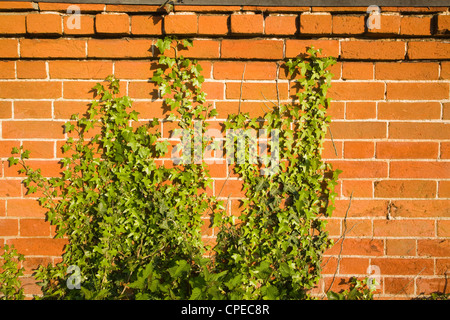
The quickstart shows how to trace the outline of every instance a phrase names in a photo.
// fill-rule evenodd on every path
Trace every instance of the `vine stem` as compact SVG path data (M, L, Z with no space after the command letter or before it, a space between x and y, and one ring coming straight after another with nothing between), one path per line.
M340 264L341 256L343 249L343 245L347 231L347 219L348 213L350 209L352 200L353 192L353 190L350 196L349 204L345 214L344 221L344 228L342 236L342 240L340 246L340 250L338 256L337 266L331 282L329 287L326 291L327 294L329 290L330 290L335 280Z

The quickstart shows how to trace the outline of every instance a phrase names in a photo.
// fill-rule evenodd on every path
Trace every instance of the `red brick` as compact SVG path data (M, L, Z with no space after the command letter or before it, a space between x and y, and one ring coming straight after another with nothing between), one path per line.
M436 195L436 181L418 180L384 180L382 181L377 181L374 183L375 193L375 197L386 198L434 198Z
M386 138L386 123L382 122L357 121L347 122L339 122L335 121L330 124L331 131L334 139L373 139Z
M240 11L242 8L242 6L228 6L230 5L224 6L219 5L215 6L201 6L195 5L197 6L191 5L184 5L177 8L177 6L174 7L174 11L191 12L231 12ZM177 9L179 8L180 10Z
M63 129L63 122L51 121L3 121L3 138L18 139L34 139L38 138L51 139L60 139L64 138Z
M277 60L283 58L283 40L258 40L256 39L248 40L226 39L222 41L221 54L221 58L238 59L264 59Z
M95 30L94 21L94 16L80 15L75 17L73 16L64 16L63 19L64 35L90 35L94 34Z
M62 35L62 20L61 15L52 13L44 14L40 13L36 14L34 13L26 15L26 25L28 33L37 34L53 34Z
M116 61L114 66L115 72L115 76L120 79L151 79L155 65L148 61Z
M298 15L270 15L265 18L265 34L270 35L295 35L297 32L297 23Z
M450 220L438 220L437 223L437 236L440 237L450 237Z
M273 101L277 101L277 87L275 83L265 83L247 82L242 84L242 94L241 91L241 84L236 82L226 83L226 99L239 99L241 96L245 101L245 99L262 100L268 99ZM287 83L279 83L278 88L280 96L279 98L283 100L287 98Z
M448 276L449 271L450 267L450 259L442 258L443 259L437 258L436 261L436 275L439 275Z
M220 52L220 41L210 39L202 40L204 39L193 40L193 46L179 51L179 54L186 58L207 59L219 58ZM174 57L174 53L173 50L166 52L166 55L170 57ZM158 51L160 50L155 50Z
M437 16L437 28L436 30L438 34L446 34L450 33L450 15L446 14L440 14L438 15Z
M379 100L384 99L385 93L385 84L380 82L333 82L327 94L333 99L338 100Z
M42 99L61 98L61 82L34 81L15 81L13 82L6 82L2 84L2 88L0 91L0 98L13 99Z
M436 159L438 155L439 147L438 143L432 142L399 142L381 141L377 142L376 151L376 158L381 159Z
M355 275L356 274L365 274L369 265L369 259L365 258L356 258L344 257L346 258L341 258L339 269L339 274Z
M189 14L172 14L172 13L164 17L164 30L166 34L196 34L198 30L198 22L197 15Z
M84 114L88 108L88 102L80 101L70 101L62 100L60 101L54 101L54 118L57 119L64 119L68 120L70 119L72 114Z
M323 14L313 13L314 14L308 13L304 13L300 15L300 33L305 34L332 34L332 18L331 14L327 13Z
M39 158L54 158L54 142L52 141L23 141L22 145L23 145L24 150L29 150L30 152L30 159Z
M342 178L378 178L387 177L388 166L386 162L378 161L361 161L357 160L353 161L338 161L334 160L329 162L333 164L333 169L339 169L343 171L339 177Z
M18 148L20 144L20 142L18 141L0 141L0 157L7 158L11 156L11 154L12 148L16 147Z
M393 278L389 277L383 277L384 287L384 293L386 294L401 295L399 294L413 295L414 293L414 278L398 277Z
M108 75L112 74L113 66L112 62L108 61L49 61L49 74L50 78L57 79L105 79Z
M111 5L107 4L106 7L105 11L112 12L157 12L161 10L160 5Z
M445 120L450 120L450 103L442 103L443 110L443 114L442 119Z
M331 101L331 102L327 110L327 115L331 117L333 119L344 119L345 111L345 102L339 102Z
M414 239L387 239L386 242L386 255L393 256L416 256L416 240Z
M389 14L381 14L380 17L380 29L375 28L366 30L371 34L374 34L393 35L399 34L400 30L401 18L401 16L397 14L391 15L393 14L387 15Z
M344 238L342 246L342 255L347 255L370 256L380 256L384 254L384 241L379 239L357 238ZM342 239L338 242L336 242L332 248L326 251L326 255L335 255L339 254Z
M433 220L405 220L374 220L374 236L391 237L430 237L435 236L435 224Z
M83 81L77 80L71 81L67 80L69 81L64 81L63 89L64 93L63 94L63 98L68 99L87 99L91 100L96 98L96 93L92 89L98 82L94 81ZM121 89L122 88L118 96L123 96L127 94L126 88L126 84L122 81L120 81L119 85ZM100 82L101 84L105 85L105 82Z
M378 119L409 120L440 119L441 115L441 107L439 102L420 102L416 103L410 102L380 102L378 105Z
M365 21L364 16L360 15L356 16L357 15L334 15L332 19L332 29L333 34L340 34L344 35L357 34L363 34L365 31Z
M398 63L387 63L379 62L375 64L375 78L383 80L438 80L439 76L439 63L404 62Z
M409 59L417 60L418 59L448 59L450 50L450 43L442 42L438 40L431 41L410 41L408 44L408 55Z
M206 93L206 98L209 100L223 100L224 98L224 89L225 85L223 83L217 82L204 82L202 86L202 90Z
M21 58L82 58L86 57L86 52L85 50L86 44L85 40L73 39L21 39L20 44Z
M290 39L286 39L286 58L293 58L303 54L307 52L307 48L312 47L316 49L322 49L322 56L329 56L338 57L340 52L339 51L339 40L310 40Z
M39 10L42 11L55 11L67 13L67 9L74 4L68 3L51 3L39 2ZM104 11L106 5L102 4L92 4L78 3L75 5L79 7L81 12L97 12ZM68 11L70 12L68 13L72 12L74 11Z
M8 119L12 117L12 102L8 101L0 101L0 119Z
M234 101L217 101L215 104L216 109L219 113L218 118L225 118L229 114L238 113L239 109L241 113L249 113L250 117L260 117L265 114L264 105L262 102L255 102L241 101L241 103Z
M444 178L450 178L450 161L445 162L427 161L392 161L390 164L390 177L397 178Z
M373 158L375 150L374 146L375 146L374 142L358 141L345 141L344 146L344 158L349 158L347 159L355 158L359 159L362 158Z
M349 59L380 60L397 60L405 58L406 47L404 42L387 40L383 41L351 40L347 41L341 41L341 58L345 59Z
M264 18L262 14L232 14L230 18L231 33L250 34L256 35L257 34L263 34L264 28Z
M27 164L34 170L41 169L42 175L45 177L55 177L60 176L61 169L61 165L58 160L28 160ZM4 173L5 177L22 177L23 174L18 173L18 167L4 167Z
M396 200L392 201L391 206L391 214L394 218L399 217L413 217L418 218L443 217L447 217L450 209L450 200L439 200Z
M15 101L14 106L14 119L31 119L48 118L52 118L52 105L51 101Z
M38 201L33 199L7 199L7 215L10 217L36 217L43 218L45 217L46 209L40 206Z
M0 234L2 237L9 236L17 236L18 234L18 220L16 219L7 219L1 218L0 221Z
M442 61L441 64L440 79L450 79L450 62L446 62Z
M450 139L450 124L444 123L437 123L415 122L391 122L389 126L389 138L394 139L440 139L438 140L446 139Z
M147 58L152 56L151 46L152 46L151 41L143 39L89 39L87 43L88 45L88 57L99 58Z
M437 257L450 257L450 239L424 239L426 240L419 239L418 242L418 256Z
M21 196L21 181L17 180L0 180L0 196L3 197L17 197Z
M18 48L18 40L14 39L0 39L0 58L17 58L19 57Z
M363 62L344 62L342 67L342 79L349 80L372 80L374 77L374 70L373 63Z
M60 256L63 252L63 248L67 243L66 239L37 238L20 238L18 239L11 239L7 240L7 244L13 244L17 250L19 252L25 255L41 255Z
M26 33L26 30L25 15L0 15L0 34L22 34Z
M95 18L95 30L97 33L114 34L128 34L130 31L130 19L128 15L123 13L118 14L97 14Z
M218 61L213 64L214 68L213 73L214 79L223 80L241 80L244 74L244 80L258 80L275 79L277 75L277 65L272 62L260 62L222 61ZM243 72L245 67L245 73Z
M46 62L44 61L31 61L23 60L21 61L17 61L17 78L22 79L43 79L47 78Z
M10 1L2 1L0 4L0 10L5 11L16 11L29 10L33 10L35 9L32 2L28 2Z
M343 196L348 197L353 194L353 197L358 198L372 198L373 194L373 181L369 180L343 180L342 183L342 192Z
M135 35L161 35L162 33L163 18L159 16L148 15L144 16L137 16L133 15L131 18L131 33Z
M16 77L15 62L13 61L0 61L0 79L13 79Z
M428 16L402 16L401 21L400 34L403 35L427 36L431 35L431 23L432 19Z
M330 141L326 140L328 141L324 141L322 154L322 158L325 159L335 159L342 158L342 150L343 142L337 141Z
M130 97L136 99L150 99L152 96L153 98L158 95L157 90L158 90L156 84L152 82L130 82L128 88Z
M226 198L231 197L235 198L236 197L242 197L246 195L242 189L243 187L243 182L238 180L216 180L215 183L215 196L218 197L222 197Z
M450 159L450 142L441 142L440 147L440 159Z
M304 6L294 6L296 7L290 6L244 6L246 5L242 6L241 10L246 11L252 11L269 12L267 13L274 12L308 12L310 11L310 7ZM234 11L240 10L238 9L234 9Z
M45 266L52 263L52 258L50 257L29 257L29 256L23 261L24 273L26 275L32 275L35 271L40 265L45 265Z
M346 222L347 226L346 235L352 237L371 237L372 235L372 221L371 221L367 219L350 219Z
M375 102L347 102L346 105L346 119L376 119L377 107Z
M448 99L449 97L450 88L448 83L387 83L387 99L392 100L439 100Z
M442 198L450 198L450 181L440 181L439 184L439 197Z
M228 25L229 15L198 15L198 33L204 35L224 35L228 34Z
M50 226L49 222L48 222L43 219L20 219L20 235L23 236L50 236Z
M425 294L429 295L432 293L438 292L443 293L450 293L450 291L448 287L448 281L446 277L444 278L421 278L419 277L416 281L416 293L420 295L424 295Z

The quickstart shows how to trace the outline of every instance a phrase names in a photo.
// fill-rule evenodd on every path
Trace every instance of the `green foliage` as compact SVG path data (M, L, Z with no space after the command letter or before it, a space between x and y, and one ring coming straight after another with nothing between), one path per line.
M349 282L349 289L346 290L340 293L338 293L331 291L327 291L327 296L329 300L373 300L373 295L375 290L376 289L368 285L368 278L363 278L365 279L359 280L353 276Z
M12 246L5 245L3 248L3 254L0 255L0 300L24 300L24 291L19 277L23 276L24 267L20 263L25 260L23 255L18 253L16 249Z
M199 157L211 143L209 139L196 140L196 135L207 132L207 120L217 115L216 110L206 104L202 84L201 68L197 61L185 58L181 53L193 43L189 40L178 40L169 37L157 41L156 45L160 52L159 67L152 77L170 113L164 121L174 121L193 144L178 166L166 167L156 160L168 152L168 143L157 130L158 119L141 124L129 98L119 94L119 81L111 76L106 79L109 86L98 84L93 88L97 96L83 116L75 115L64 125L68 138L62 149L65 155L61 162L63 169L60 177L44 178L39 169L33 170L26 162L29 152L20 148L12 151L18 156L9 158L10 166L21 165L20 172L26 175L24 183L30 193L40 192L39 203L46 209L49 221L56 226L56 237L68 239L61 263L40 267L36 272L45 299L295 299L308 298L307 292L319 281L322 253L332 244L323 228L333 209L334 193L338 172L320 160L324 137L330 120L325 114L330 101L325 97L332 78L327 69L335 60L331 58L318 58L316 49L309 50L307 58L286 61L290 74L299 77L298 104L274 105L262 119L250 118L248 114L230 115L225 125L227 129L241 130L256 129L279 131L279 145L270 152L279 153L281 162L265 156L262 164L250 162L251 147L237 155L248 160L235 165L235 171L243 179L246 196L244 210L239 222L226 214L224 204L204 192L212 183L206 164ZM204 218L210 218L219 230L216 247L207 246L200 237ZM80 289L70 289L67 283L70 265L80 268ZM166 50L174 50L173 58L165 54Z
M241 275L240 293L231 292L232 297L248 299L301 299L306 297L306 291L314 287L320 277L320 267L324 250L331 244L324 229L326 222L325 218L331 215L335 196L334 189L339 171L331 172L331 166L321 161L321 154L324 139L330 119L326 115L326 110L329 104L326 93L330 85L331 75L326 69L335 62L333 58L318 58L316 49L309 49L307 58L303 59L289 60L286 64L291 75L300 72L298 99L298 104L274 104L273 108L265 113L263 119L250 118L248 114L240 114L230 115L226 124L227 129L240 130L263 130L277 134L279 139L278 146L270 140L271 155L279 153L279 157L264 157L262 165L252 164L250 160L250 150L244 154L237 154L235 158L245 157L246 161L241 164L237 161L235 170L243 179L246 198L243 202L243 212L238 223L231 217L223 217L216 250L218 269L229 269L229 275Z

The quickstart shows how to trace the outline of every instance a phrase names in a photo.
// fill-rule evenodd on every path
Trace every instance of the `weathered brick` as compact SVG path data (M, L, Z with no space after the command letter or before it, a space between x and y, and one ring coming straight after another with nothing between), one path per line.
M435 181L423 180L384 180L380 181L376 181L374 185L375 190L374 191L376 198L433 198L436 196L436 190L437 186Z
M270 15L265 18L265 28L264 33L268 35L293 35L297 33L297 25L298 15Z
M128 15L123 13L119 14L97 14L95 18L95 30L97 33L116 34L128 34L130 31L130 19Z
M135 35L161 35L162 33L163 18L158 16L148 15L143 16L139 15L132 15L131 18L131 33Z
M262 34L264 31L264 18L262 14L232 14L230 17L231 33L246 34L253 34L251 35Z

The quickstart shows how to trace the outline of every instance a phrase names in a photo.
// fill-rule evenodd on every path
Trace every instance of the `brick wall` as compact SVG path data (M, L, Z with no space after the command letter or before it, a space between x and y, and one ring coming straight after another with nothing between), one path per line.
M284 101L288 102L293 90L292 84L277 67L277 62L300 55L309 44L322 49L325 54L338 57L338 64L331 70L335 74L330 95L333 99L330 111L333 121L331 127L336 153L329 135L323 157L343 171L338 187L339 196L334 214L329 221L328 229L332 237L340 241L326 254L322 279L316 293L320 294L333 283L333 290L339 290L341 280L354 276L366 276L368 267L379 268L381 280L378 297L386 299L406 299L448 288L447 280L450 264L450 18L448 8L381 8L381 29L366 28L366 8L255 7L239 6L217 7L175 7L175 13L168 14L154 6L140 6L81 4L80 29L69 29L70 19L66 4L1 1L0 6L0 155L2 162L0 182L0 244L14 244L27 258L25 267L29 275L38 264L58 261L65 241L52 239L53 229L45 220L45 213L34 198L26 196L16 172L8 168L6 160L12 147L22 145L31 151L32 162L50 176L58 172L58 160L61 156L60 148L65 138L61 126L72 113L83 111L92 98L90 88L98 81L113 73L122 80L122 92L132 97L142 119L162 116L162 100L154 100L155 85L148 82L155 59L154 41L165 34L194 38L194 47L185 55L200 59L206 81L204 85L209 100L219 111L219 121L238 109L242 72L246 64L241 111L257 115L262 113L263 94L269 100L277 100L275 78L279 78L279 96ZM232 209L240 196L240 183L231 176L222 194L230 195ZM215 184L213 192L220 191L229 171L225 165L214 167ZM30 277L25 281L27 295L40 293ZM169 129L163 123L162 128L166 138Z

